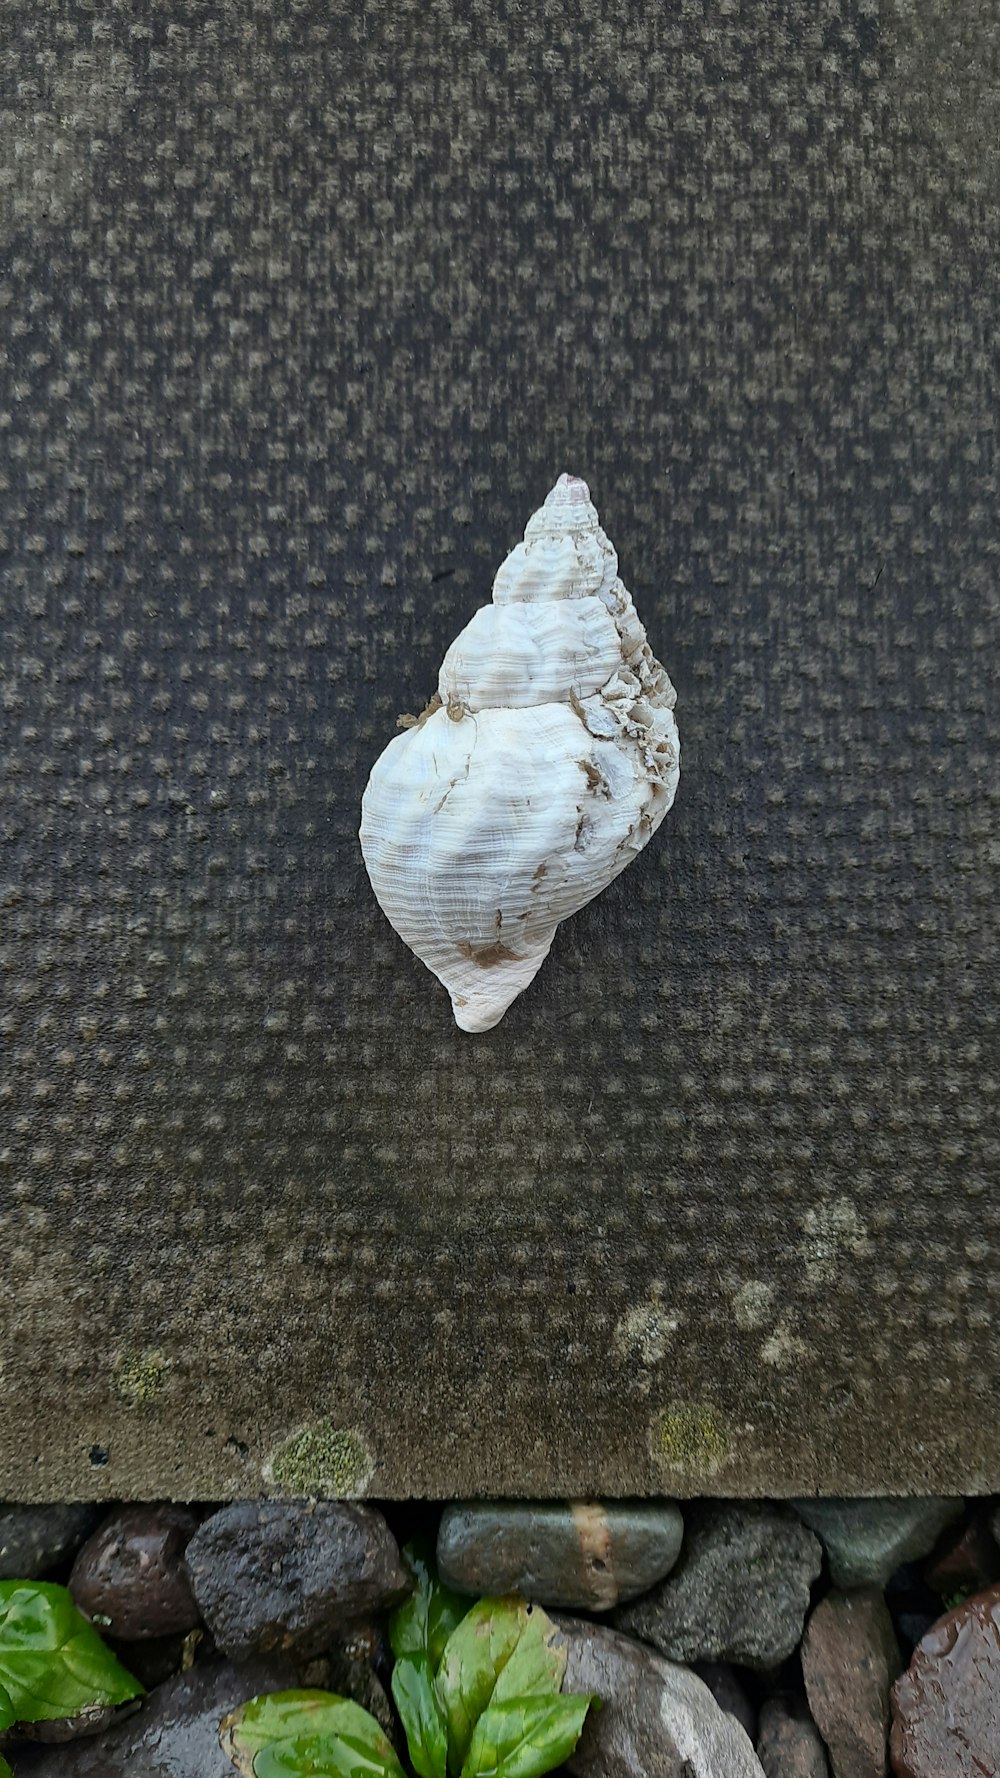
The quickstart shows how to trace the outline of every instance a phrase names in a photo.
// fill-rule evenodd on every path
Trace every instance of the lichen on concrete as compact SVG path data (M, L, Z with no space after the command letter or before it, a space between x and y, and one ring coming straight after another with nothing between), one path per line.
M660 1466L675 1476L703 1479L716 1475L730 1452L730 1440L724 1419L715 1409L705 1403L674 1403L662 1410L651 1420L650 1443L653 1457Z
M296 1431L275 1447L263 1468L264 1479L275 1494L298 1497L348 1498L363 1495L367 1490L375 1465L369 1446L359 1430L339 1428L330 1419L323 1419Z
M143 1405L153 1400L161 1394L165 1384L167 1369L167 1361L161 1353L154 1351L139 1352L123 1352L116 1363L112 1375L113 1386L117 1395L123 1400L133 1405Z
M657 1299L653 1298L637 1304L619 1319L614 1330L614 1343L617 1354L623 1358L636 1358L643 1366L655 1366L662 1360L679 1324L679 1315Z

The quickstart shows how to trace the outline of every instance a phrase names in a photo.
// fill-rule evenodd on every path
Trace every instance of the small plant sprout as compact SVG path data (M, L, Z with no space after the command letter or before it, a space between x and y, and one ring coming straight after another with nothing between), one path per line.
M557 1646L557 1628L541 1609L516 1596L485 1598L472 1605L439 1584L428 1548L416 1542L402 1552L415 1582L411 1597L391 1615L388 1629L395 1662L390 1688L406 1735L410 1766L417 1778L539 1778L563 1762L577 1744L589 1708L600 1701L591 1695L565 1696L560 1692L567 1652ZM353 1701L322 1691L299 1691L256 1697L226 1718L220 1728L220 1743L244 1778L405 1778L407 1772L381 1726Z

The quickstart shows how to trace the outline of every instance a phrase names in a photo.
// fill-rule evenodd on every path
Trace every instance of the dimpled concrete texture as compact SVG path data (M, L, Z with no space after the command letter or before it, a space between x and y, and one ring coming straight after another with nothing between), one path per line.
M1000 1487L1000 1352L990 1330L997 1288L997 576L998 44L992 0L624 0L205 1L95 7L80 0L9 0L0 50L0 568L3 578L0 1499L283 1494L537 1496L972 1492ZM443 990L389 929L370 892L357 841L361 790L399 715L425 706L447 644L489 594L494 571L562 470L586 477L655 651L675 679L684 760L675 810L629 872L562 929L536 982L488 1035L460 1033Z

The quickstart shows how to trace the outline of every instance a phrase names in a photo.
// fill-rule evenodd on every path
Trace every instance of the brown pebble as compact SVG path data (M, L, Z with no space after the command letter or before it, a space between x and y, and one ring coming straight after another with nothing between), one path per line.
M120 1640L145 1640L187 1632L199 1623L199 1614L183 1564L184 1551L199 1522L196 1515L184 1507L165 1504L129 1506L113 1513L85 1543L74 1564L68 1586L78 1606L100 1631Z
M996 1778L1000 1771L1000 1585L976 1595L938 1621L918 1644L906 1673L897 1682L892 1697L891 1761L896 1778Z
M879 1588L867 1588L847 1593L832 1592L818 1604L809 1621L800 1654L810 1711L827 1747L834 1778L884 1778L886 1766L890 1688L901 1667L890 1615Z
M766 1778L829 1778L829 1769L823 1742L803 1700L772 1696L762 1704L760 1711L757 1753Z

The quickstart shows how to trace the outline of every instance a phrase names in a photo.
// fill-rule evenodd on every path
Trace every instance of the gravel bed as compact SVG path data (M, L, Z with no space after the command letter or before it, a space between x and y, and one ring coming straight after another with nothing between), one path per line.
M67 1585L78 1607L147 1691L143 1701L53 1724L15 1725L0 1741L16 1778L228 1778L235 1770L219 1743L219 1721L248 1698L266 1692L315 1685L351 1697L374 1715L406 1763L406 1745L389 1691L393 1660L385 1624L413 1584L402 1550L415 1535L432 1539L441 1580L469 1598L515 1592L548 1610L568 1656L563 1691L593 1691L602 1696L564 1770L590 1778L878 1778L986 1778L1000 1773L1000 1516L995 1502L954 1498L878 1500L395 1503L251 1500L232 1503L0 1506L0 1580L54 1580Z

